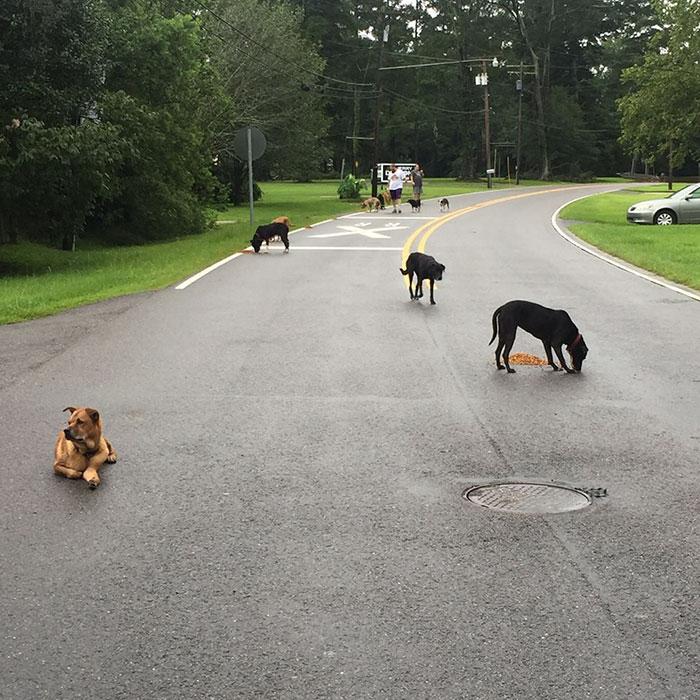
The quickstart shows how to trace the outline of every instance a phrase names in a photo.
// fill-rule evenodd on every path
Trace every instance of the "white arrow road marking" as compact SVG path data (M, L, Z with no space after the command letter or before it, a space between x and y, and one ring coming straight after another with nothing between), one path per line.
M378 239L379 238L390 238L390 236L379 232L390 227L392 231L403 228L407 228L406 226L394 225L370 229L368 228L364 229L354 225L340 225L339 227L340 231L326 234L315 234L308 237L321 238L328 238L339 237L357 234L370 238Z

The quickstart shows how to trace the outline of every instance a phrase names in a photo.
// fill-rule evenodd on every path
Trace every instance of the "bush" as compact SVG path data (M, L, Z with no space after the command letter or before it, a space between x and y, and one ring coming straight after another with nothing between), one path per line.
M361 190L365 189L366 185L364 179L358 179L353 175L349 173L340 184L337 190L340 199L355 199L359 198Z

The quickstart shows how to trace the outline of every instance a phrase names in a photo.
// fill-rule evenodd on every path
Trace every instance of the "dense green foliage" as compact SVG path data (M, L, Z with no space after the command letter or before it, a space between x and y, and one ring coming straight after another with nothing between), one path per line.
M326 91L334 107L331 131L335 160L359 161L364 173L374 161L418 161L427 172L469 178L483 175L486 167L484 87L476 81L484 71L488 76L491 158L500 175L514 169L517 153L519 92L515 89L522 62L522 172L544 178L557 177L576 179L626 170L629 162L618 142L620 133L615 101L623 95L619 77L623 69L641 60L657 19L649 0L632 3L621 0L425 0L410 5L396 0L382 2L328 3L323 0L296 0L304 9L304 26L309 36L319 41L329 75L364 84L354 93L348 86L329 82ZM378 143L345 138L375 135L376 119ZM387 42L379 40L388 29ZM415 64L435 64L417 69Z
M234 131L247 124L259 125L268 135L267 169L306 178L327 155L323 141L327 120L319 94L300 88L305 71L283 68L289 60L320 75L325 66L309 43L294 33L300 19L293 9L280 3L263 6L255 0L222 3L216 16L172 0L7 0L0 8L0 243L27 239L71 249L82 235L116 243L141 242L198 233L206 226L206 205L218 199L234 200L247 183L241 182L246 170L233 157L231 147ZM229 17L256 39L256 45L233 36Z
M633 91L620 100L619 106L622 117L622 141L628 149L650 162L665 156L667 160L667 173L674 167L682 165L690 154L700 160L700 31L700 3L696 0L680 3L670 3L654 0L661 22L662 29L654 38L642 64L628 68L623 73L623 80L633 87Z
M289 178L304 181L323 175L366 174L376 161L419 162L429 176L482 177L490 161L499 175L514 174L520 142L520 174L546 179L583 180L627 170L632 157L653 171L692 169L700 151L699 1L625 0L361 0L5 0L0 6L0 243L30 240L71 249L84 237L115 243L142 242L194 234L206 228L210 203L240 203L247 198L247 168L233 150L234 136L242 126L257 126L267 137L267 151L255 164L256 179Z

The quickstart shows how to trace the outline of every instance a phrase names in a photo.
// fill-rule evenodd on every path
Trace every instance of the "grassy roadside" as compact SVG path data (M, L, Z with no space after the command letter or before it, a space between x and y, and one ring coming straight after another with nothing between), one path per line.
M569 229L580 238L602 250L642 268L689 287L700 290L700 225L679 225L666 227L637 225L626 222L626 211L630 205L643 200L666 196L669 192L666 186L641 187L636 185L628 189L588 197L568 205L560 214L561 218L567 220ZM675 190L683 185L676 183Z
M215 214L220 223L212 229L199 235L177 240L141 246L105 247L90 241L80 241L78 251L72 253L30 243L0 246L0 325L36 318L104 299L137 292L164 288L247 245L251 236L248 207L230 207ZM295 229L326 219L359 210L359 203L340 201L337 197L335 180L304 184L285 182L262 183L263 197L255 206L256 225L282 215L288 215ZM432 179L425 180L424 199L485 190L485 184L457 182L451 179ZM504 180L493 182L496 189L514 186ZM523 181L520 186L541 185L541 182Z

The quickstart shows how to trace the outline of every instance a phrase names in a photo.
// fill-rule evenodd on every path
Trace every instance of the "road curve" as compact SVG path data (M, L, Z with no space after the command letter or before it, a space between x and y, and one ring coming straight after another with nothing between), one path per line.
M700 389L700 303L595 260L557 235L549 218L563 203L603 186L491 192L451 198L451 215L443 218L432 200L417 214L358 214L294 233L291 254L241 255L185 287L111 300L41 320L0 328L0 475L0 621L0 695L9 699L348 699L689 700L697 698L700 614L698 600ZM496 371L490 339L492 310L515 297L567 309L591 348L582 374L573 376L539 367L520 367L514 376ZM104 467L97 491L51 473L53 443L70 404L98 407L120 460ZM532 481L607 490L608 496L572 513L521 515L482 508L463 499L465 488L497 481ZM409 249L421 246L447 267L433 305L410 301L400 272L406 243L421 226ZM513 350L542 354L539 342L520 331Z

